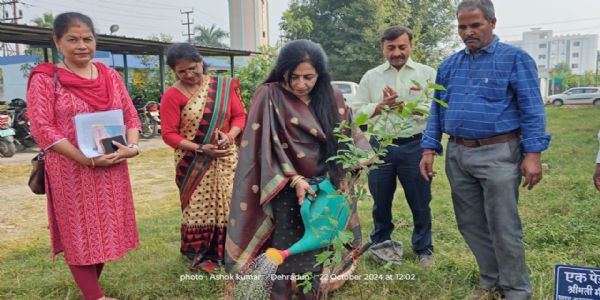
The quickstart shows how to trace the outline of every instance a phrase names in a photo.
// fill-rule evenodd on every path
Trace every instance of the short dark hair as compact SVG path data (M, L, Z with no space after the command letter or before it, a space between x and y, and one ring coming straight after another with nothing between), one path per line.
M174 43L167 49L166 54L166 62L169 67L173 70L175 70L176 63L182 60L197 62L202 62L204 70L203 73L206 74L206 68L207 66L202 55L198 51L196 47L188 43Z
M396 39L404 34L408 34L409 41L412 42L413 34L412 30L406 27L400 26L394 26L389 28L384 31L380 41L381 45L382 44L386 41L392 41Z
M53 25L53 34L57 39L61 39L62 37L69 28L71 26L76 22L80 22L88 26L92 32L93 35L96 36L96 34L93 23L90 17L86 15L76 12L65 12L67 13L62 13L57 16L54 20Z
M467 10L468 11L478 9L482 11L485 19L490 22L495 17L495 13L494 6L491 0L464 0L457 6L456 15L458 17L459 12Z

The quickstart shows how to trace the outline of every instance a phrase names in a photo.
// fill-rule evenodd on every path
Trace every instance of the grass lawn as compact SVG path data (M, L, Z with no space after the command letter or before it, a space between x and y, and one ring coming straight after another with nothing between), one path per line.
M600 194L593 187L591 178L598 146L596 135L600 127L600 109L594 107L562 108L548 107L548 130L553 136L550 149L543 154L543 161L549 165L541 183L531 191L521 190L520 205L527 259L533 286L533 299L552 299L554 264L567 264L600 267ZM189 274L189 262L179 254L179 204L175 185L171 150L166 149L148 150L131 162L130 168L132 175L138 222L142 246L119 261L108 263L102 276L101 285L108 296L124 299L222 299L225 280L179 280L182 275ZM400 191L394 207L394 219L396 226L393 238L402 241L405 246L404 265L386 268L374 262L370 257L363 257L356 273L370 276L370 280L350 281L340 290L329 295L333 299L368 299L377 294L377 299L464 299L479 280L475 260L457 230L442 158L436 161L437 176L433 184L433 236L435 248L435 266L430 270L424 270L419 267L410 249L411 215ZM45 224L45 198L31 195L25 185L29 170L28 166L12 167L0 167L0 178L3 191L9 180L22 182L22 195L0 198L0 202L9 201L23 201L31 208L10 212L14 216L34 214L35 218L14 225L24 229L22 234L9 240L0 238L0 298L13 299L79 299L79 292L62 257L58 256L55 263L51 259L48 233L44 226L30 224ZM368 234L372 226L370 214L372 202L366 201L359 204L364 240L368 239ZM414 274L414 280L397 280L402 274ZM392 275L393 280L386 280L384 275ZM5 233L0 226L0 236Z

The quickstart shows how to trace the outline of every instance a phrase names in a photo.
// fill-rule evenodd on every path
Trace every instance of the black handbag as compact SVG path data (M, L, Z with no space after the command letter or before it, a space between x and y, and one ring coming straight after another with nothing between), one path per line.
M32 165L32 168L28 184L31 190L34 194L43 195L45 194L45 173L44 160L44 156L43 152L39 152L31 161Z

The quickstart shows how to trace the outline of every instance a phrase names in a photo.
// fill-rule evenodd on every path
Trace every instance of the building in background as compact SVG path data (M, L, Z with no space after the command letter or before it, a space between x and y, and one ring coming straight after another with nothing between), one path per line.
M231 39L231 48L236 49L253 51L257 51L259 45L269 45L268 20L268 5L267 0L229 0L230 37Z
M524 50L534 59L538 68L538 72L540 81L541 92L544 99L550 94L556 93L564 90L563 84L555 82L557 78L552 79L550 73L553 68L562 62L568 65L574 75L583 75L587 72L591 72L597 75L598 59L598 35L594 34L580 35L582 34L570 35L554 36L552 30L543 30L540 28L532 28L531 30L523 33L523 39L519 41L507 41L507 43Z
M592 34L583 35L579 34L573 35L553 36L553 30L543 30L539 28L532 28L531 31L523 32L523 40L519 41L507 42L512 45L521 48L530 54L536 62L540 72L547 72L560 63L565 63L572 69L572 73L578 75L582 75L589 71L596 73L597 68L598 46L598 34Z

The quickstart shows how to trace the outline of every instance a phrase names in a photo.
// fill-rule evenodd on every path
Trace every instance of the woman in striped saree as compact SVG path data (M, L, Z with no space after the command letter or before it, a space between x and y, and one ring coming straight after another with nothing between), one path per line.
M193 45L181 43L170 47L167 53L167 63L179 80L164 93L161 103L161 135L166 144L175 149L176 183L179 189L182 213L181 226L181 253L194 260L191 267L211 271L223 263L224 253L225 231L232 191L233 178L238 158L235 140L245 125L245 112L239 96L239 85L236 79L226 77L206 75L203 59Z

